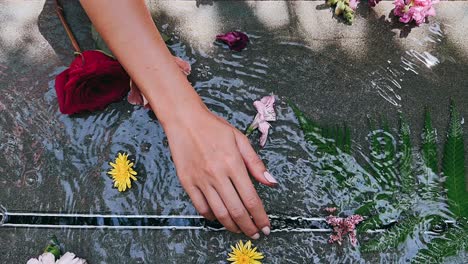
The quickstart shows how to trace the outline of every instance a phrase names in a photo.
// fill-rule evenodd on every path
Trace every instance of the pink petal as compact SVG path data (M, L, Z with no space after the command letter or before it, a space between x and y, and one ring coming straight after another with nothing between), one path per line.
M350 0L349 3L349 7L354 10L356 10L357 6L359 2L359 0Z
M258 127L261 121L262 122L265 120L261 120L260 115L261 114L257 114L254 119L250 126L249 125L249 129L253 130L258 128Z
M426 16L435 16L436 14L435 10L432 6L426 13Z
M137 105L143 105L143 96L138 88L134 83L132 80L130 83L130 91L128 95L127 99L130 104Z
M260 101L265 105L268 107L272 107L274 105L275 101L275 96L273 95L269 95L271 96L264 96Z
M260 101L256 101L255 100L254 105L257 110L257 111L261 116L261 120L270 121L276 121L276 115L274 107L275 100L275 96L273 95L269 95L271 96L267 96L263 97Z
M261 122L258 128L261 133L260 140L260 146L263 147L265 146L267 139L268 135L268 131L270 127L270 126L268 122Z

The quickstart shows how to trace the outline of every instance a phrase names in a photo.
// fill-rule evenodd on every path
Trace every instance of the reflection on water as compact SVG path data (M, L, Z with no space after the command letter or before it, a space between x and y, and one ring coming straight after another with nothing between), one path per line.
M274 37L262 31L249 31L250 45L243 53L232 53L225 45L215 44L215 53L206 47L193 48L174 35L170 47L174 53L192 64L193 72L189 79L208 107L241 130L247 127L255 113L252 102L271 92L279 93L278 121L274 123L266 147L259 150L257 135L253 135L252 142L269 169L278 178L279 186L275 189L257 185L257 189L269 214L307 216L324 216L323 207L335 205L345 214L351 214L369 199L374 200L383 226L390 224L408 207L424 216L431 214L448 217L444 200L436 202L418 195L412 203L396 205L385 198L389 187L384 184L390 177L398 177L398 172L389 170L384 174L377 173L375 159L390 165L397 162L371 150L365 141L354 136L351 153L328 153L305 141L292 110L286 102L289 98L308 109L309 116L324 123L349 116L348 124L354 135L363 134L390 145L394 155L398 153L396 132L368 128L362 117L368 115L376 118L408 109L408 102L417 101L422 104L439 104L435 99L448 102L447 97L426 99L407 94L413 77L424 78L426 84L438 78L451 78L437 75L432 69L449 62L456 65L455 55L445 52L410 49L389 55L385 52L358 67L343 60L339 52L314 53L302 40L280 32ZM48 91L18 90L13 87L4 88L0 104L0 150L5 157L0 166L1 202L11 211L75 212L88 213L190 215L196 212L177 179L164 133L155 116L146 109L122 102L111 105L105 111L69 117L59 114L52 80L63 68L51 72ZM66 241L66 248L95 262L131 259L128 263L162 263L181 259L194 263L217 263L225 259L230 245L245 237L239 235L203 231L91 230L54 230L56 236ZM423 222L398 250L390 250L379 254L363 253L347 244L343 248L327 244L328 234L298 233L276 233L255 243L266 256L267 263L373 263L405 262L427 243L430 234L423 232L429 224ZM106 172L118 151L128 152L135 161L138 179L133 188L124 193L118 193ZM47 237L51 230L19 229L6 234L18 238L13 246L26 248L25 256L36 255L37 237ZM427 45L442 45L444 36L440 23L429 24L431 34L424 39L412 40L424 49ZM419 180L437 182L438 176L434 174ZM376 235L362 234L361 240L366 241ZM173 27L165 26L167 33L178 32ZM411 116L422 114L417 108ZM378 193L382 199L373 197L372 193Z

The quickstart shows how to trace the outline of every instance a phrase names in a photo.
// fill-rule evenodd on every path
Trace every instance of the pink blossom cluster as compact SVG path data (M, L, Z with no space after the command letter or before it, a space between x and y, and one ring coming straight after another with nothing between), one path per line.
M395 7L394 11L394 15L399 17L399 21L403 23L409 23L414 20L416 24L419 25L425 21L427 17L436 15L433 5L439 1L437 0L395 0L394 3Z
M355 246L357 245L356 231L355 228L360 222L364 220L363 216L357 215L352 215L345 218L338 217L331 215L326 218L327 223L333 227L334 234L330 236L329 243L333 243L336 242L341 245L344 236L348 234L352 245Z

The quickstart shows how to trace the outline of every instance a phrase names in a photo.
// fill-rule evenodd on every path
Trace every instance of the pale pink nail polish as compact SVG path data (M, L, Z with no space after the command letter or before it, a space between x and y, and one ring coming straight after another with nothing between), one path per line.
M252 237L251 235L251 239L256 240L260 238L260 234L258 233L254 234Z
M263 233L267 236L269 235L271 231L269 227L267 226L266 226L261 229Z
M267 171L265 171L264 174L264 178L269 182L274 184L278 184L277 180Z

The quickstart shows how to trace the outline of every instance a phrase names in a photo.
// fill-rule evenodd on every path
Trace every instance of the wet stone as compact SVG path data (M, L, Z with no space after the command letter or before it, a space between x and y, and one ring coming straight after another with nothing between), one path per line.
M273 92L278 96L278 121L274 123L265 149L258 146L258 133L252 133L250 140L269 169L280 183L276 189L255 185L268 213L274 215L312 217L325 217L323 208L335 204L341 206L344 213L351 214L360 204L350 202L351 196L373 191L340 189L334 179L336 175L350 175L363 183L366 178L364 161L371 156L366 136L383 131L369 129L368 119L388 121L393 139L388 146L395 145L399 114L404 113L411 127L414 145L419 146L425 108L431 111L434 125L442 143L447 127L450 98L454 99L463 117L468 117L468 77L468 40L466 35L468 2L444 2L437 5L438 16L408 33L379 17L390 14L391 2L383 2L373 11L359 10L355 25L348 26L333 18L330 10L313 1L148 1L160 29L172 37L169 46L174 54L190 62L194 70L189 80L210 109L241 130L248 126L256 114L252 102ZM121 101L100 112L71 116L61 115L57 106L53 80L73 58L70 45L53 9L53 1L11 1L0 4L0 23L11 35L1 32L0 72L0 150L3 155L0 164L0 204L10 212L27 212L192 215L196 212L177 178L164 131L152 111ZM225 261L230 245L246 237L225 232L166 230L93 230L0 228L0 263L25 263L28 258L40 254L50 235L55 234L68 250L88 259L90 263L217 263ZM402 262L415 254L414 247L379 253L363 253L346 242L342 247L328 244L329 233L293 232L276 232L253 243L266 255L265 263L353 263ZM337 124L347 124L351 131L353 152L332 157L320 156L317 147L306 142L288 101L293 102L314 121L332 128ZM118 193L107 173L118 152L128 152L138 172L138 179L126 193ZM83 49L94 48L89 28L90 23L77 2L65 1L65 13ZM242 53L233 53L224 45L214 42L214 35L234 29L246 32L252 41ZM416 237L409 241L415 245L422 245L425 238ZM359 240L365 241L372 235L360 233ZM384 219L393 219L395 215L384 215ZM444 229L444 225L435 227L435 231Z

